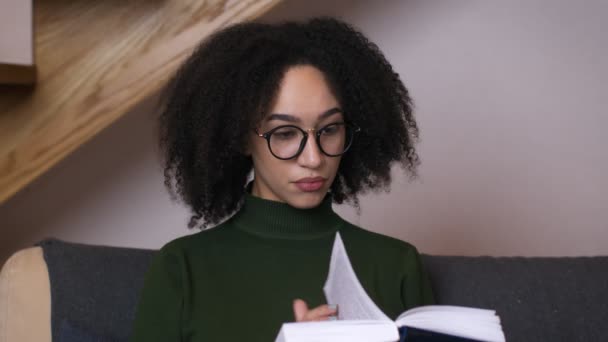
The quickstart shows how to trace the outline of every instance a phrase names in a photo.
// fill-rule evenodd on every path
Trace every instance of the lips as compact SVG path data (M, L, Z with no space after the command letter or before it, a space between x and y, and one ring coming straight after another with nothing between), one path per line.
M322 188L323 185L325 181L326 180L322 177L306 177L308 178L303 178L295 182L295 184L301 191L308 192L316 191Z

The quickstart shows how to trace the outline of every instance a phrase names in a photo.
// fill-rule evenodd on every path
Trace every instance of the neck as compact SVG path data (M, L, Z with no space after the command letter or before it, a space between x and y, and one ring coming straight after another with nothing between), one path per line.
M331 194L327 194L321 203L317 207L306 209L295 208L286 203L261 198L256 196L248 191L245 195L245 201L238 213L234 216L233 221L240 229L261 236L271 238L298 239L312 239L336 232L343 221L332 209L332 199ZM250 184L247 189L252 189Z

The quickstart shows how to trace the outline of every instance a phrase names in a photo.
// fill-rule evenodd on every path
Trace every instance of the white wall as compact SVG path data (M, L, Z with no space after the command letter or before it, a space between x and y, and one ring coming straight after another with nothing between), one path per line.
M481 1L325 1L286 1L263 19L269 21L318 15L339 15L361 29L383 50L412 93L422 137L419 150L422 160L420 179L411 184L396 170L392 193L370 194L362 199L362 215L358 218L349 207L336 208L344 217L364 227L410 241L425 253L473 255L608 255L608 170L606 96L608 80L608 38L608 2L530 1L491 2ZM148 101L70 156L67 160L0 207L2 234L0 252L22 247L46 235L90 243L156 248L173 238L187 233L188 210L172 204L163 188L151 118L154 101Z
M33 65L33 31L32 8L32 0L0 0L0 63L10 64Z

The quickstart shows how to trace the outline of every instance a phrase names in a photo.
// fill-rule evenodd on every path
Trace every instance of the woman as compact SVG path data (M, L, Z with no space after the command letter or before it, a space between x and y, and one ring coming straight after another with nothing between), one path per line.
M433 303L433 296L416 249L408 243L364 230L340 218L332 209L332 203L350 202L358 208L357 195L368 190L387 189L390 184L390 166L398 161L413 177L418 159L413 145L418 133L407 90L377 47L349 25L332 18L316 18L305 22L273 25L254 23L239 24L220 31L205 40L180 69L170 83L160 121L162 147L165 155L165 183L174 195L178 195L193 211L189 227L211 228L170 242L161 249L148 271L137 312L131 341L273 341L284 321L323 320L335 316L337 310L325 302L322 287L327 276L331 251L336 232L340 233L356 273L369 295L388 316L393 318L410 307ZM253 169L253 181L248 180Z

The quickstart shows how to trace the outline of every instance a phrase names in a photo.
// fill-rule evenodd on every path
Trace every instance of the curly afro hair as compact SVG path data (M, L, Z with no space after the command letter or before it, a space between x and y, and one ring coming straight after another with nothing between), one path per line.
M193 211L188 227L204 228L218 223L240 208L245 194L245 186L252 168L252 158L244 153L247 134L262 120L276 95L283 76L288 68L298 65L311 65L321 70L340 104L346 120L361 128L350 149L343 157L331 189L333 201L340 204L345 201L360 209L357 195L370 190L389 190L392 163L399 162L410 177L415 177L419 160L414 145L418 138L418 128L412 113L412 102L407 89L377 46L352 26L335 18L321 17L302 22L288 22L269 24L251 22L234 25L216 32L202 42L171 79L161 98L163 102L159 122L160 144L164 159L165 184L174 200L177 194Z

